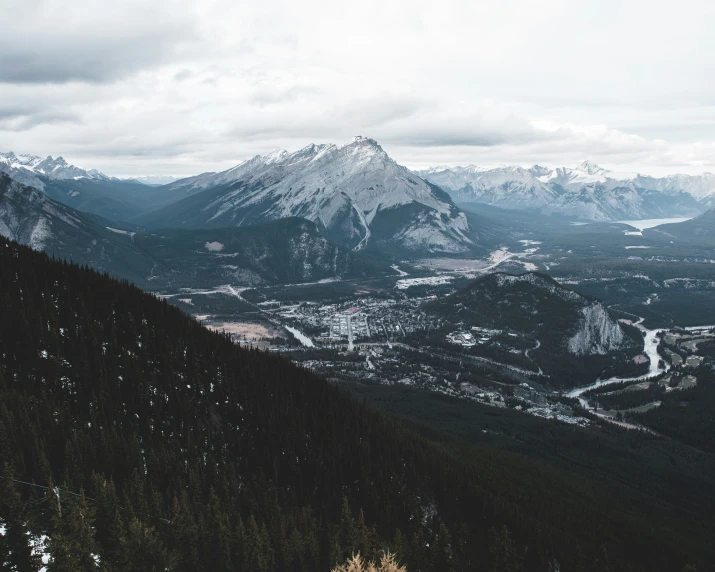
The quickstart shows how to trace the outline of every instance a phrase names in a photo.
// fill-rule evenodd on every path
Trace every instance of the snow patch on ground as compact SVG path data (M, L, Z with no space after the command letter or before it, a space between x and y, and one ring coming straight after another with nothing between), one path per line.
M29 246L34 250L42 250L46 242L51 236L50 225L44 217L39 217L37 222L30 235Z
M285 326L286 330L288 330L303 346L308 347L315 347L313 341L307 336L302 332L296 328L288 326Z
M452 281L455 277L444 275L436 276L406 279L398 280L396 284L397 289L404 290L412 286L421 285L439 285L446 284Z
M135 236L136 232L127 231L110 227L104 227L108 230L115 233L130 236L128 237L132 238Z
M215 241L211 242L206 242L204 246L206 250L210 251L211 252L219 252L223 250L224 246L222 243Z
M616 221L619 223L628 225L637 229L642 232L643 230L655 227L660 225L667 224L684 222L694 217L675 217L673 218L645 219L639 220L626 220Z

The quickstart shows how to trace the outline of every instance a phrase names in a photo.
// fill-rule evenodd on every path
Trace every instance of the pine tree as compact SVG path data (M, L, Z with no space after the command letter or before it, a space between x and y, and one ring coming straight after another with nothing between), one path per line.
M93 528L93 511L88 507L83 490L76 499L71 493L65 494L59 489L55 489L49 494L54 494L55 504L55 525L50 537L48 549L50 560L47 567L47 572L96 572L99 567Z
M133 570L147 572L163 572L172 569L172 562L165 546L157 536L152 528L145 525L134 517L128 524L124 535L120 540L120 550L117 561L117 570Z
M91 479L92 487L92 494L96 500L95 536L104 558L111 562L116 561L120 548L120 540L124 533L119 501L113 481L107 481L99 475L94 474Z
M515 544L506 526L503 526L498 532L493 529L490 532L491 547L490 550L492 561L491 572L514 572L521 569L517 553Z
M451 538L447 528L442 522L439 529L433 548L433 569L442 572L451 572L455 570L455 566L452 548Z
M171 545L180 549L180 554L177 559L176 567L177 572L193 572L200 569L198 545L198 530L189 505L189 499L186 491L182 491L180 498L175 498L172 507L171 525L170 529Z
M1 547L0 560L5 563L2 569L17 572L29 572L38 569L38 559L33 556L29 542L29 535L26 526L27 519L21 498L14 486L14 473L9 463L5 463L3 475L0 485L0 513L4 519L5 533Z

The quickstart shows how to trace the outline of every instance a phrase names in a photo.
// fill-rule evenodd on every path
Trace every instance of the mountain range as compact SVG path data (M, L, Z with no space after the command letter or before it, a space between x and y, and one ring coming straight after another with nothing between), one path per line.
M584 220L609 221L697 215L715 203L715 175L708 173L696 176L676 175L661 178L609 171L589 161L584 162L574 169L564 167L553 169L536 165L530 168L515 166L502 166L494 168L469 167L440 167L417 172L420 176L446 190L457 203L483 203L504 208L530 210Z
M33 155L17 155L12 152L0 153L0 172L27 186L40 190L56 201L80 211L98 215L113 221L126 221L149 211L157 209L183 197L164 187L158 187L145 181L112 177L93 169L87 170L69 163L62 157L54 158L50 156L43 158Z
M356 251L364 250L394 257L479 254L500 243L510 231L479 215L484 205L547 214L561 215L573 219L602 221L699 215L715 200L715 175L655 177L609 171L587 161L575 168L505 167L486 169L474 166L432 169L415 173L396 163L375 140L357 136L343 145L313 144L294 152L281 150L251 158L226 171L206 173L157 186L145 177L143 181L110 177L94 169L87 170L68 163L65 159L0 153L0 170L20 183L41 191L59 204L109 220L117 228L127 229L126 220L140 229L210 229L246 227L296 216L313 222L324 238L337 245Z
M0 235L39 250L131 280L146 288L214 286L221 284L272 284L384 275L394 273L387 264L331 243L320 234L315 224L303 219L289 218L244 228L165 230L160 233L144 232L136 226L116 223L95 215L79 211L53 200L38 189L22 184L0 173Z
M28 184L33 181L33 185L42 188L43 183L39 176L57 180L76 179L84 178L98 180L111 180L108 176L94 169L86 170L70 164L61 156L55 159L51 155L44 158L38 156L25 154L16 155L12 152L0 153L0 170L17 179Z
M176 193L194 194L188 198L138 218L136 222L151 227L210 228L248 225L294 216L315 222L329 240L356 250L385 248L414 253L465 253L475 245L467 218L441 189L425 181L391 159L373 139L357 137L343 145L310 145L296 152L276 151L264 156L257 156L229 170L218 173L208 173L174 182L167 187Z

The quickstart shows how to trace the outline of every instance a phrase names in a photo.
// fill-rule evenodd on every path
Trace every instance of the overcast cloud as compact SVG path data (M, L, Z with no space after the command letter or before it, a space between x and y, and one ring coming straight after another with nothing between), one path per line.
M440 164L515 164L574 165L588 158L611 168L654 174L715 170L715 8L710 1L571 0L431 1L364 0L357 2L306 0L177 0L76 2L0 0L5 25L0 36L0 150L64 156L68 161L111 174L187 174L227 168L251 156L278 148L296 149L312 142L341 142L357 134L373 137L399 162L418 168Z

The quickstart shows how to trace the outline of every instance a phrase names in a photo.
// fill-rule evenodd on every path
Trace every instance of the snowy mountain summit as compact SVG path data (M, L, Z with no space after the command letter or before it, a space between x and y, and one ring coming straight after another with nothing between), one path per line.
M169 187L178 192L203 191L149 215L143 222L147 224L195 228L239 226L294 216L314 221L330 240L357 250L388 247L411 252L463 252L471 248L473 240L466 217L452 202L448 195L391 159L374 139L358 136L343 144L312 144L295 152L280 150L250 159L229 170L219 173L207 173L175 182Z
M677 216L694 216L715 203L715 176L709 173L697 176L677 175L660 178L648 177L633 173L621 173L607 170L591 161L585 161L574 168L561 167L553 169L537 165L527 169L516 166L504 166L488 169L473 166L432 169L418 172L424 178L448 191L458 203L484 203L504 208L535 210L547 214L557 214L584 220L615 220Z
M78 179L109 180L108 176L94 169L89 170L70 164L61 156L55 159L51 155L44 158L38 156L25 154L17 155L11 151L6 153L0 152L0 172L4 172L19 182L36 188L43 189L44 185L41 178L44 177L55 180Z

